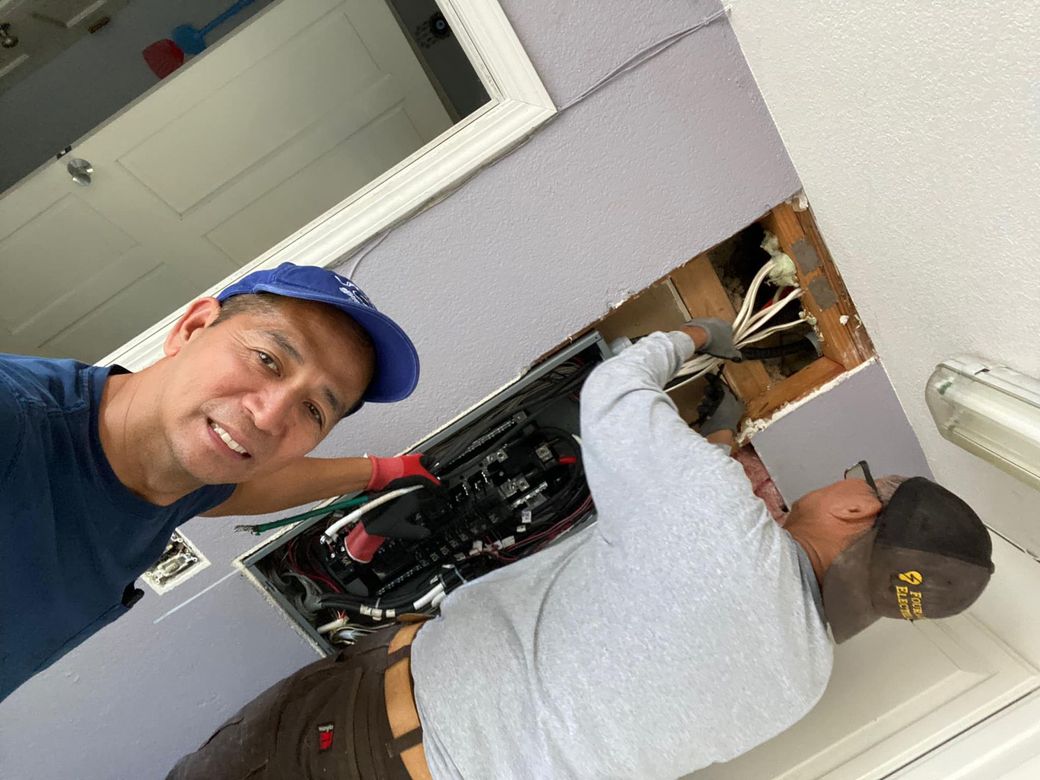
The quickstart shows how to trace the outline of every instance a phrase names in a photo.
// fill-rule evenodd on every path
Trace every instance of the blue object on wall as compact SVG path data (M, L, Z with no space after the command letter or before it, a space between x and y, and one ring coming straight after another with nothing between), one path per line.
M204 26L200 28L196 28L189 24L180 25L172 31L171 38L184 53L190 55L196 55L202 52L206 47L205 36L215 28L254 2L256 0L239 0Z

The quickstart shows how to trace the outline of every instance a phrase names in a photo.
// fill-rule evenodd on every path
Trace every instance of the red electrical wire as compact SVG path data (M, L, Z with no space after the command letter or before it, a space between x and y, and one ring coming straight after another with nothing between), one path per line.
M342 589L333 581L329 578L319 573L303 569L298 565L295 555L295 546L297 541L295 538L287 547L287 561L291 569L298 574L312 580L323 584L335 593L341 593Z
M566 530L589 511L594 504L590 495L571 514L544 530L530 536L521 541L502 549L500 552L505 552L537 542L540 542L536 550L542 549ZM499 555L497 556L510 562L517 560L515 557Z

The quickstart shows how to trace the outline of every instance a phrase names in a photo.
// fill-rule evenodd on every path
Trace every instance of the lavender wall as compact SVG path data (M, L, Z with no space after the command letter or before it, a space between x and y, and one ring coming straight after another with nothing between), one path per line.
M913 432L885 371L880 363L873 363L845 379L834 389L814 397L773 422L768 428L754 437L754 446L788 505L804 494L842 478L843 470L861 460L867 460L875 477L890 474L934 478L919 443Z
M414 398L390 408L370 407L337 430L321 448L321 454L399 451L511 378L523 367L644 285L750 222L799 188L799 183L727 23L722 20L688 38L639 69L625 75L536 134L525 146L476 177L455 194L394 232L360 264L356 277L368 293L413 334L423 360L423 379ZM184 528L213 563L206 571L161 597L150 594L129 614L0 704L0 774L19 780L157 778L250 697L315 656L239 574L221 581L231 570L230 561L255 541L230 532L234 519L196 519ZM502 3L556 103L561 106L639 50L717 10L716 2L641 0L575 4L508 0ZM214 587L156 624L155 620L217 582Z

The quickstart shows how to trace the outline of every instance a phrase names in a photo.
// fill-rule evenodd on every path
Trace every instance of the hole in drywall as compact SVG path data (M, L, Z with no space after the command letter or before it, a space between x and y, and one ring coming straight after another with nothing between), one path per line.
M755 275L770 258L769 253L761 247L767 231L759 224L754 223L710 250L707 254L735 310L739 310ZM813 332L807 322L805 327L782 332L753 345L753 349L766 351L770 356L758 358L773 381L779 381L796 373L814 361L819 355L805 337ZM779 288L767 283L759 287L752 309L755 313L763 311L792 290L788 288ZM770 322L770 326L798 321L801 307L794 302L783 308Z

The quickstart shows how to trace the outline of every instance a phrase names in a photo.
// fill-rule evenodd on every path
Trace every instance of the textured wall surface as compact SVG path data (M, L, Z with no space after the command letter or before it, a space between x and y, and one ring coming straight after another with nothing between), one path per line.
M367 292L413 334L424 363L420 388L411 400L391 407L370 407L337 430L321 448L322 454L399 451L516 375L523 367L637 289L749 223L800 186L728 24L724 20L702 30L567 112L508 158L487 169L446 200L395 231L360 264L356 277ZM235 519L194 519L184 530L213 562L207 570L161 597L151 593L127 615L0 704L0 775L21 780L146 780L159 777L250 697L315 656L239 574L226 579L232 559L256 541L230 532ZM555 100L561 106L647 45L714 12L717 4L685 0L567 4L510 0L503 5Z
M992 526L1040 552L1040 494L939 437L924 401L924 385L937 361L967 351L1040 377L1040 290L1035 257L1040 235L1040 98L1036 64L1040 55L1040 16L1032 3L879 3L797 0L780 4L756 0L737 0L730 19L800 175L823 232L937 478L960 492Z

